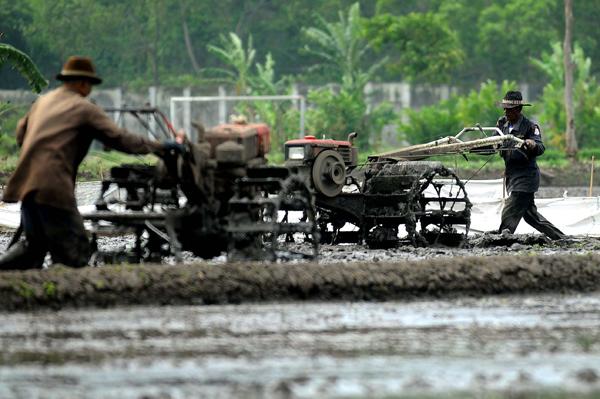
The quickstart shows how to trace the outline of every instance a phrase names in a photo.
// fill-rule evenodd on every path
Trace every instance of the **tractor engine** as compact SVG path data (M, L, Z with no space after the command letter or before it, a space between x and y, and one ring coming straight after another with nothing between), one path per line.
M203 258L211 258L228 249L230 201L237 194L235 182L247 176L249 165L258 166L266 164L265 154L269 151L269 130L265 124L234 124L217 126L206 131L200 123L193 122L198 134L198 142L185 141L186 151L184 155L164 154L156 165L123 164L112 168L110 177L102 182L102 188L96 203L96 211L82 216L92 224L92 244L99 262L107 262L125 258L129 261L158 261L163 256L174 255L178 261L182 261L182 251L190 251ZM126 253L102 253L98 251L97 236L131 233L136 236L135 251ZM121 193L117 198L107 199L107 193L114 186Z
M346 141L327 139L318 139L314 136L306 136L302 139L291 140L285 143L284 147L285 153L285 167L295 167L310 178L311 185L317 193L329 197L334 197L339 194L346 183L346 171L357 165L358 159L358 148L353 145L353 141L358 133L351 133Z

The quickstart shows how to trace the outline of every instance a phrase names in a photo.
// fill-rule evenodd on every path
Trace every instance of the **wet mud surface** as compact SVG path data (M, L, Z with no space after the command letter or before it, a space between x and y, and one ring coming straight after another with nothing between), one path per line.
M163 264L123 264L71 269L56 264L45 270L0 271L0 398L433 398L600 398L600 241L592 237L551 242L539 235L487 235L471 237L466 248L415 248L407 246L386 250L370 250L362 245L321 246L319 263L227 263L225 255L206 262L187 253L183 265L166 258ZM131 245L131 238L119 237L101 243L106 248ZM0 248L4 249L12 235L1 233Z

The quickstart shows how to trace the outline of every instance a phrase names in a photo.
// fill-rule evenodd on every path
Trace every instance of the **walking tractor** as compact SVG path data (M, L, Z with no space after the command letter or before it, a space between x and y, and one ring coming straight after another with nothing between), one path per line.
M483 128L479 125L465 128L455 136L451 136L428 143L368 156L366 163L358 164L358 148L352 144L357 134L352 132L346 141L320 139L310 136L285 143L285 164L289 167L297 167L304 175L314 192L317 217L322 243L336 244L344 242L353 243L365 242L370 248L389 248L405 243L417 246L424 246L436 244L457 245L464 243L469 229L472 204L469 200L464 184L455 172L441 163L422 160L430 157L442 155L465 155L470 152L485 152L491 154L510 146L514 141L519 148L524 141L511 135L503 135L498 128ZM471 131L480 131L484 138L462 142L460 137ZM498 132L497 136L487 137L486 132Z
M168 154L155 165L124 164L112 168L110 177L102 182L102 190L96 202L96 210L82 216L91 224L94 253L92 260L98 263L126 260L130 262L159 261L165 256L175 256L177 261L183 261L183 251L188 251L199 257L211 258L227 251L229 260L271 260L287 258L316 258L320 239L315 218L314 195L297 169L280 166L268 166L265 156L270 151L270 133L267 125L239 123L216 126L207 130L199 123L195 122L197 142L185 141L186 151L184 155ZM174 134L163 115L156 109L136 109L125 108L114 111L124 114L133 114L149 131L153 123L157 128L149 133L155 137ZM133 250L100 251L99 236L132 233L136 237ZM280 236L292 237L298 233L310 240L311 244L295 250L280 247ZM305 216L301 221L280 221L278 215L288 211L299 211ZM155 117L152 124L139 117L142 115ZM107 195L114 189L122 195Z

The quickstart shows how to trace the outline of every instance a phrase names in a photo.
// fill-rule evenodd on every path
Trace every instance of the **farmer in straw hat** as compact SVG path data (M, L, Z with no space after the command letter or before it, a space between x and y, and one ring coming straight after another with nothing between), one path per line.
M509 196L502 211L500 233L506 229L513 234L522 218L531 226L552 239L565 239L565 235L551 223L538 213L534 200L534 193L539 189L540 171L535 158L544 154L545 150L542 140L539 126L522 114L523 106L530 106L530 104L524 104L520 91L508 91L502 101L494 102L494 106L504 109L504 116L500 117L496 125L505 134L511 134L525 141L521 149L517 150L513 145L505 151L500 152L505 162L505 170L506 186Z
M102 83L89 57L70 57L56 78L63 86L40 97L33 105L25 117L18 121L16 134L17 142L21 148L17 166L7 183L1 200L7 202L22 201L21 223L26 239L10 247L0 258L0 269L24 269L41 268L46 254L50 252L53 262L73 267L87 266L91 251L88 238L81 216L78 212L74 192L77 169L87 153L91 143L95 139L116 150L132 154L163 153L167 151L185 152L184 145L174 141L152 141L130 133L120 128L97 106L85 98L91 93L93 86Z

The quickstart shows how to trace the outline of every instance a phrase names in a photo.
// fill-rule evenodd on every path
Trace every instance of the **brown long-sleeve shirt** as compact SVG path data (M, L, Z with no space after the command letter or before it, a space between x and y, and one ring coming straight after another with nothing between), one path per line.
M21 149L17 166L7 183L2 198L4 202L16 202L22 200L28 193L35 192L34 200L38 203L68 210L76 209L74 190L77 170L88 151L93 139L97 139L113 149L132 154L144 154L160 151L163 147L162 142L149 140L120 129L100 108L72 89L63 86L39 98L34 104L26 116L18 121L16 137Z

